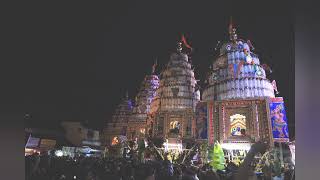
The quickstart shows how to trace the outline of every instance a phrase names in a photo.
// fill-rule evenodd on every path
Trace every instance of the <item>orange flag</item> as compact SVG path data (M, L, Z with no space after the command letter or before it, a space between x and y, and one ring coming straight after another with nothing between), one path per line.
M190 49L192 49L192 47L187 43L186 39L182 33L182 37L181 40L186 47Z

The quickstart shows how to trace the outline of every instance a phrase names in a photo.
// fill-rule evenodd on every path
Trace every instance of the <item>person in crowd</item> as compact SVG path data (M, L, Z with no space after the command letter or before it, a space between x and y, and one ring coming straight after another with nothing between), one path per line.
M252 167L251 164L254 160L255 155L259 153L264 154L268 148L266 144L261 142L258 142L252 145L250 150L247 154L242 164L241 164L235 177L235 180L252 180L257 179Z
M177 167L174 167L174 172L173 179L176 180L182 180L182 171L180 167L179 166L175 166Z
M99 180L174 180L256 180L257 178L253 168L255 155L259 153L263 154L267 148L265 144L261 143L255 143L250 150L240 166L236 166L233 162L227 162L226 169L227 175L219 177L218 173L207 164L197 167L187 163L179 164L172 164L166 157L164 160L140 162L138 160L132 159L107 157L102 158L86 157L83 156L71 158L67 157L46 156L41 156L38 154L30 156L26 156L26 180ZM281 178L287 180L292 180L294 177L294 168L285 166L283 170L279 172L279 168L276 168L277 163L272 162L270 166L265 166L266 168L262 169L265 179L272 180L272 179Z
M146 169L146 176L145 180L155 180L155 170L152 166L148 166Z

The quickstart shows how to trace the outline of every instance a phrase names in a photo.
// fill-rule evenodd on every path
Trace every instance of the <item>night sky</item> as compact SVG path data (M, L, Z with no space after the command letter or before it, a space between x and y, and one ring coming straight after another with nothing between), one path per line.
M126 3L100 4L93 5L83 4L75 4L45 5L40 8L30 8L30 15L22 17L25 21L25 34L31 50L26 55L30 56L30 60L26 60L27 74L20 74L27 79L22 84L24 91L23 97L24 105L22 111L31 115L25 122L27 127L42 127L55 128L62 120L83 121L88 121L90 126L101 129L106 121L110 119L114 110L128 89L129 97L133 99L145 75L151 73L151 67L155 59L158 58L158 65L157 72L168 62L170 53L174 50L177 40L182 32L194 49L192 60L195 70L196 79L203 81L215 54L214 49L218 41L224 41L228 39L227 32L229 18L232 14L237 30L238 37L244 39L250 39L261 62L269 64L273 71L270 80L276 79L280 97L284 96L291 137L294 136L294 57L293 20L289 3L280 1L276 3L259 2L255 4L245 4L240 1L236 4L211 2L203 3L176 3L168 1L167 3L135 2L130 1Z

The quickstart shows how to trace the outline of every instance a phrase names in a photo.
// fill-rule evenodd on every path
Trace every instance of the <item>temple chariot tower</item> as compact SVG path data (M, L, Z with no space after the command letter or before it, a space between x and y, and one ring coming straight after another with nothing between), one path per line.
M155 73L156 64L154 64L152 68L152 72L150 75L146 75L142 83L141 84L139 91L136 96L135 101L135 105L133 106L132 113L130 116L128 123L127 135L128 139L133 140L136 138L144 138L147 134L147 116L149 113L151 109L151 103L155 96L157 90L159 86L159 79L157 75Z
M171 53L170 59L165 69L161 73L159 87L156 92L155 97L151 104L151 109L148 118L148 134L158 137L171 138L191 138L193 135L192 127L193 123L195 108L200 99L200 92L196 89L197 83L187 54L183 51L182 42L178 42L176 52Z
M115 112L112 117L111 121L107 122L107 123L103 130L104 138L104 144L107 145L111 145L113 139L117 138L119 136L127 136L127 128L129 119L132 113L133 105L132 107L132 102L129 98L128 95L128 91L125 96L126 97L123 97Z
M270 147L274 145L274 141L288 141L288 136L286 129L286 121L282 97L275 97L275 89L277 91L274 83L267 79L265 67L261 65L258 55L253 52L254 49L249 40L245 41L237 37L236 30L231 22L229 28L229 41L221 45L219 54L213 62L212 67L207 79L207 83L202 95L203 112L207 114L207 123L195 122L200 125L206 124L207 128L202 128L207 130L207 137L209 144L213 144L215 141L219 141L224 149L228 149L249 150L252 143L259 140L269 143ZM198 130L202 127L196 127Z

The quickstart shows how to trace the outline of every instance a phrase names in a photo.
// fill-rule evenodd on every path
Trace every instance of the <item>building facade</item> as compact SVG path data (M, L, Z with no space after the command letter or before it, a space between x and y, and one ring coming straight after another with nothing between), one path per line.
M65 136L68 141L75 146L79 147L83 146L87 146L100 147L101 144L100 135L99 131L88 128L84 126L83 126L81 122L67 121L65 121L61 123L61 125L65 130Z

